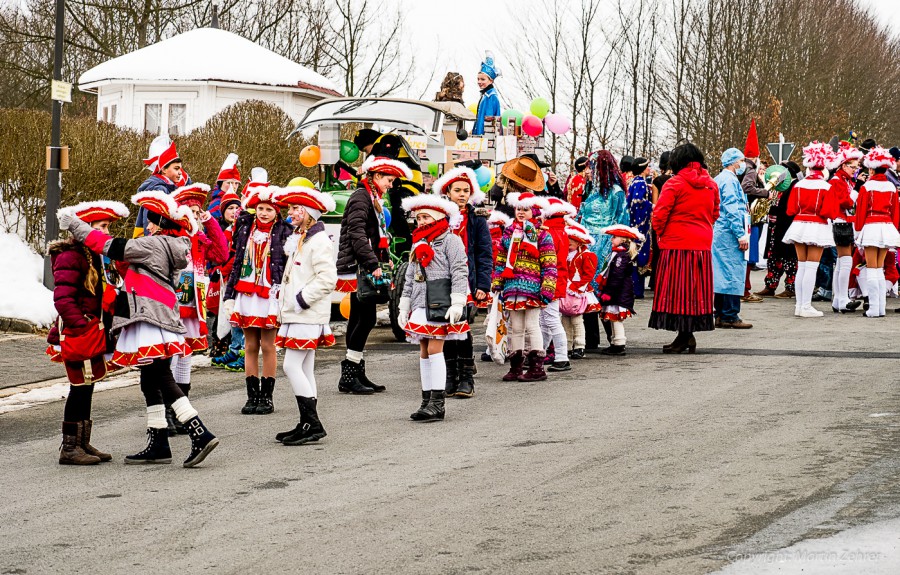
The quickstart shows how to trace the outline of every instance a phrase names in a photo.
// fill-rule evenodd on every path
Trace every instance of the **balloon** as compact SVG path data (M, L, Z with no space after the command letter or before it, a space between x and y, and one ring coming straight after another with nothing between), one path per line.
M433 177L437 177L438 175L439 167L437 163L435 162L430 162L428 165L428 171Z
M348 164L355 162L359 158L360 150L354 142L345 140L340 140L340 159L344 162Z
M288 182L288 187L300 187L315 188L314 184L308 178L302 177L295 177Z
M350 295L348 292L342 299L340 303L339 308L341 314L345 319L349 319L350 315Z
M511 109L503 112L501 116L501 120L504 126L507 126L510 118L515 118L516 122L516 125L521 126L523 121L523 114L517 110Z
M522 128L526 135L534 137L540 136L543 131L543 124L540 119L534 116L527 116L523 119Z
M559 114L552 113L547 115L544 120L548 130L554 134L558 135L562 135L569 132L571 129L571 123L569 119Z
M385 227L389 227L391 223L391 214L388 208L384 207L383 210L383 215L385 222Z
M299 158L300 162L304 167L311 168L317 166L321 158L321 152L318 146L311 145L304 148L301 152Z
M531 102L530 106L530 110L533 115L540 119L542 119L546 116L550 109L550 104L546 99L542 98L536 98Z
M486 167L482 165L478 167L475 171L478 187L482 188L490 182L491 178L491 171Z
M467 109L473 114L477 115L477 103L472 103L467 106Z

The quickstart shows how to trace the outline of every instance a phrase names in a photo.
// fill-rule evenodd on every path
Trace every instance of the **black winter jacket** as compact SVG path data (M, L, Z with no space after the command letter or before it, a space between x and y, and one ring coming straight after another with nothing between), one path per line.
M357 274L359 266L367 273L371 273L388 260L388 254L386 249L378 248L379 237L379 222L369 193L364 187L360 187L351 195L346 204L342 219L339 240L339 250L337 262L337 274Z
M252 213L246 212L240 215L234 224L232 239L232 247L234 256L232 269L228 279L223 301L234 299L235 295L234 287L240 279L241 268L253 223L256 216ZM293 232L292 226L286 222L279 216L271 229L270 264L272 284L281 284L286 263L287 257L284 251L284 246L287 239Z
M611 300L607 302L601 301L602 305L616 305L634 313L634 286L632 277L634 265L627 251L613 251L608 266L606 282L600 294L610 295Z
M469 212L466 231L467 239L468 277L470 290L473 295L478 288L486 293L490 293L493 268L493 260L492 241L486 219L472 208L468 208Z

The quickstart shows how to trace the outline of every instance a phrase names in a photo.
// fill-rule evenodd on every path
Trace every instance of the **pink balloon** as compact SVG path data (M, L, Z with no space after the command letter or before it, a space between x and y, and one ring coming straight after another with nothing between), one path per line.
M528 135L534 137L540 136L543 131L543 124L541 120L535 116L529 115L523 119L522 126L523 131Z
M559 114L550 114L545 117L545 123L548 130L554 134L561 135L568 133L571 129L571 123L569 119Z

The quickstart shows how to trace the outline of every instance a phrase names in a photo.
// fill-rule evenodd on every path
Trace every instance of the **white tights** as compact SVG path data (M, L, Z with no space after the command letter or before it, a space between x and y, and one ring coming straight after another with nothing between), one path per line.
M845 309L849 301L849 284L852 267L852 256L841 256L838 259L833 276L833 307L840 310Z
M317 398L317 389L314 374L315 354L315 350L302 350L286 349L283 365L283 370L290 382L295 396L310 398Z

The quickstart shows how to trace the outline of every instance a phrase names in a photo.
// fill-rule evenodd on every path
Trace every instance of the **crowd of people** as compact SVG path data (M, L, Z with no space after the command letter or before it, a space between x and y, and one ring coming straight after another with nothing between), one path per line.
M273 414L279 347L283 350L283 371L297 400L299 422L274 438L291 447L321 440L327 435L317 411L316 349L336 344L330 325L333 294L350 294L345 353L337 386L341 393L369 395L386 391L366 373L365 351L378 309L397 290L397 323L418 348L421 403L409 418L415 421L444 420L447 397L466 399L475 396L475 342L484 334L477 310L488 310L494 337L481 359L507 364L504 382L535 382L569 370L591 350L615 357L626 354L626 322L635 315L635 300L654 292L648 327L677 333L662 353L696 352L696 332L753 327L740 317L742 303L760 302L763 297L794 298L797 318L822 317L812 304L817 287L828 288L834 313L852 313L862 307L867 318L884 317L886 294L897 277L896 248L900 245L897 168L900 152L868 141L859 146L813 142L802 149L802 168L791 161L767 167L749 140L743 151L731 147L720 156L721 172L712 178L703 151L688 141L661 155L657 171L647 158L626 156L618 160L606 149L576 159L565 189L560 188L537 156L529 154L503 162L495 185L484 195L471 165L451 166L426 189L416 162L399 137L363 130L356 138L368 156L353 172L355 189L344 207L339 237L330 237L321 218L336 208L334 198L300 177L282 188L269 183L266 169L254 167L244 188L235 153L227 156L213 187L190 181L174 143L162 135L152 143L146 163L152 174L131 199L139 211L133 238L112 237L109 225L129 215L128 207L115 201L87 202L59 210L59 222L71 235L50 245L59 323L49 332L47 354L64 364L71 386L64 412L59 463L89 466L112 458L92 446L92 387L113 368L137 366L147 414L147 445L124 461L129 464L172 463L169 435L188 434L192 443L184 467L198 466L219 443L190 401L192 354L209 353L212 365L244 374L247 393L242 415ZM758 247L767 222L765 289L750 292L750 273L761 260ZM392 234L409 238L408 259L398 266L390 253ZM496 69L486 60L478 80L489 103ZM822 257L833 251L831 272ZM785 291L775 293L783 275Z

